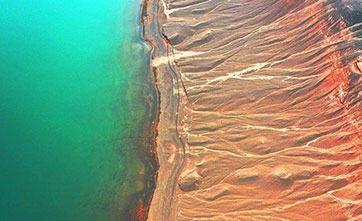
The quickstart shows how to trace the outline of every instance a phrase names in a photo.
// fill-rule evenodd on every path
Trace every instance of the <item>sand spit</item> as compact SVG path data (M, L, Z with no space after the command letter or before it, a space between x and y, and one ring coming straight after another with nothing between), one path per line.
M361 179L362 125L361 43L356 36L360 36L361 24L342 18L341 13L352 13L347 1L344 8L334 1L290 0L162 0L148 0L143 12L144 36L153 45L152 66L160 96L160 117L158 126L157 151L160 166L156 188L147 219L152 221L193 220L362 220L362 183Z

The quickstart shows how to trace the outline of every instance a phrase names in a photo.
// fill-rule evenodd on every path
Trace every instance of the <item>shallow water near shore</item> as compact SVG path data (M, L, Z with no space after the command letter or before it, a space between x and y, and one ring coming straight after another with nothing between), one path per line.
M0 208L0 220L66 220L89 221L126 220L135 215L140 200L148 197L146 187L153 172L149 165L144 163L148 157L146 148L150 148L150 129L155 112L152 103L154 99L151 79L149 77L147 51L141 38L139 20L141 1L112 0L104 1L59 1L3 0L0 9L0 104L0 191L1 195Z

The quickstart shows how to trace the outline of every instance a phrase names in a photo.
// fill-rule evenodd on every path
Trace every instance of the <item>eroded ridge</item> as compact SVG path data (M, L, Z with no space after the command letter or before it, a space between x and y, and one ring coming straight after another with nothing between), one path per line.
M160 32L148 35L156 41L156 53L153 60L153 66L158 76L161 96L161 114L159 130L160 173L148 220L358 220L362 220L362 190L361 173L362 129L361 34L362 24L360 1L268 0L165 0L152 2L156 16L148 19Z

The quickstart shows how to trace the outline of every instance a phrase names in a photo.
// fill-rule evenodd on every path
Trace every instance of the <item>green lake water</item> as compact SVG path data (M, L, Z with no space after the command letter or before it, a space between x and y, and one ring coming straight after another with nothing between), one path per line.
M44 221L62 220L92 221L129 220L140 197L144 195L144 184L149 170L142 155L145 139L145 125L149 125L153 113L144 98L151 89L148 73L148 64L147 51L140 37L139 17L141 0L61 0L0 0L0 221Z

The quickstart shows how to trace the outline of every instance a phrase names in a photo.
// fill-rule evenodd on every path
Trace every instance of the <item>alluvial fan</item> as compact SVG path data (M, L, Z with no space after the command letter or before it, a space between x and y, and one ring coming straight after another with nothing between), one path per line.
M158 183L149 216L151 220L362 220L361 148L362 144L362 86L361 82L362 66L362 2L358 0L345 1L323 0L187 0L181 1L165 0L161 1L148 1L158 6L148 9L157 11L158 17L148 17L150 26L159 28L160 33L154 33L146 27L146 32L157 46L153 65L158 78L161 95L161 114L158 144L160 167ZM174 110L165 105L173 99L178 99L178 105ZM173 122L176 133L161 131ZM166 172L172 170L177 173L174 178ZM174 138L162 137L163 133L168 133ZM173 88L164 85L172 82Z

